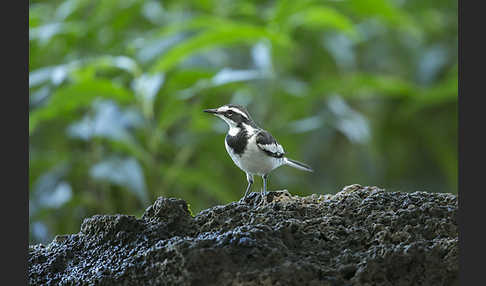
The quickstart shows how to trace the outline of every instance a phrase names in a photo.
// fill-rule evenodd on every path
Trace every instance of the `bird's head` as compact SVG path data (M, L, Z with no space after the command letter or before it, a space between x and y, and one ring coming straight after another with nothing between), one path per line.
M256 126L250 115L246 109L246 108L240 105L232 104L227 104L220 107L213 109L207 109L203 111L209 113L210 113L222 119L227 123L230 128L236 128L240 127L244 124L252 126Z

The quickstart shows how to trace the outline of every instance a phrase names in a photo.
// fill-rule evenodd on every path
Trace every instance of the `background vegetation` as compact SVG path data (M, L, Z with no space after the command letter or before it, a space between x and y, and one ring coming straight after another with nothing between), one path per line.
M55 234L78 232L82 219L97 213L106 214L121 213L139 215L158 196L180 197L188 201L194 214L206 207L237 200L243 195L246 184L245 176L231 161L224 149L225 124L201 110L232 102L246 105L258 123L273 134L285 148L290 157L306 162L316 169L314 175L283 167L272 173L268 184L271 190L286 188L293 194L334 193L349 184L376 185L395 191L457 192L457 44L457 2L449 0L348 0L318 1L304 0L246 1L208 0L195 1L91 0L67 0L63 1L30 1L29 23L30 53L29 177L30 195L29 207L31 243L49 242ZM260 190L261 181L257 180L253 190Z

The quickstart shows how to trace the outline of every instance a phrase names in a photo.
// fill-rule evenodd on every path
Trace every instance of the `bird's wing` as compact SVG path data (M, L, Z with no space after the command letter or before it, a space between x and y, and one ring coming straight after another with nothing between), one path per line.
M270 133L264 130L261 130L256 136L256 143L258 147L259 148L263 151L270 156L278 158L282 158L285 153L283 148L275 139Z

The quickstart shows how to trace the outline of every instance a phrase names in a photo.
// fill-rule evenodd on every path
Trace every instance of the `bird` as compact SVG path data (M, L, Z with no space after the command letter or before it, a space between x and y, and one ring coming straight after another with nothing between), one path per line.
M247 110L244 106L236 104L226 104L217 108L203 110L204 112L212 114L225 121L229 128L225 140L225 146L226 150L233 161L239 168L245 172L248 184L243 199L245 201L254 182L254 175L261 176L263 180L263 189L260 193L262 198L261 202L267 193L267 180L269 173L280 166L287 165L304 171L313 172L313 169L309 165L286 157L284 149L269 132L259 127L252 118Z

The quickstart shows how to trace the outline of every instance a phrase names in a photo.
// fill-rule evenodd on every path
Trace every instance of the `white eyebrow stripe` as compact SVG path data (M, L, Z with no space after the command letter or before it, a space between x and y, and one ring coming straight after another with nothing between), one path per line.
M248 117L245 113L238 109L230 107L230 108L227 109L230 110L234 112L239 114L248 119Z
M222 112L226 112L228 109L228 107L227 106L223 106L219 108L218 111Z

